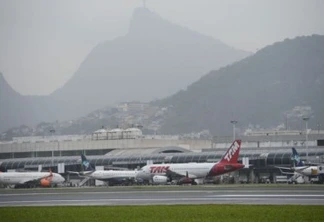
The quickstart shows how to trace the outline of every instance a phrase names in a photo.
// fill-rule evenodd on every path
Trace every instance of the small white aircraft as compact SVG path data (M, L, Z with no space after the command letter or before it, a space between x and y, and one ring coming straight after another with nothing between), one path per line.
M244 167L244 165L237 162L240 150L241 144L241 140L235 140L229 148L225 153L219 162L215 163L194 163L172 164L155 164L147 165L141 168L137 174L136 179L148 180L153 184L165 184L170 181L174 179L178 179L178 184L197 184L195 179L200 179L204 178L208 176L216 176L235 171L240 169Z
M25 188L44 187L50 187L64 182L66 180L61 175L57 173L52 173L51 171L49 172L1 172L0 175L0 184L9 185L14 185L16 189L17 188Z
M298 153L295 148L292 148L292 153L293 167L287 168L289 167L278 167L283 174L292 174L296 175L296 173L305 176L318 176L322 170L322 166L306 165L305 165L303 161L302 162ZM286 172L289 171L291 172Z
M82 177L86 177L92 179L100 180L106 182L110 185L117 184L126 184L124 185L133 184L135 181L135 177L138 171L136 170L95 170L85 156L85 155L81 154L82 166L83 171L79 172L73 172L69 171L69 173L72 173L77 174Z

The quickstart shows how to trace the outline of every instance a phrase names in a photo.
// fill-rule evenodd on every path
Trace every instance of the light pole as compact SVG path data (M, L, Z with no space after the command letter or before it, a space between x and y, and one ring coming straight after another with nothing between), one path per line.
M54 132L55 134L55 129L51 129L50 132L52 136L51 140L53 140L50 142L54 142L53 139L54 141L53 136ZM53 167L54 157L54 146L52 149L52 159L51 157L52 161L52 165Z
M320 129L321 125L320 123L317 124L318 130L318 135L320 133Z
M306 146L306 162L308 162L308 122L310 118L308 117L303 117L303 119L305 122L305 132L306 142L305 140Z
M233 124L233 141L235 141L235 135L236 127L236 123L239 121L234 120L229 121Z

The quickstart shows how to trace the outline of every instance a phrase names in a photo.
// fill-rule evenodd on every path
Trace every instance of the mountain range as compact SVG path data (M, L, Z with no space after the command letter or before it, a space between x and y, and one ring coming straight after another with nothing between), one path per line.
M115 103L135 100L148 101L164 98L173 94L199 79L203 74L240 60L252 53L235 49L214 38L203 35L165 20L155 13L145 8L139 8L134 11L130 24L129 32L124 36L98 44L85 59L69 81L50 95L46 96L23 96L16 92L8 85L3 76L0 73L0 132L12 127L24 124L33 125L43 121L67 120L83 116L92 111Z
M36 130L24 127L8 132L3 138L21 135L44 135L54 128L58 134L75 134L90 133L102 126L113 128L117 125L123 125L142 124L144 132L164 134L183 134L199 136L201 131L205 135L211 135L218 136L231 134L232 130L231 120L236 120L238 133L251 129L270 129L281 130L288 129L305 131L304 117L309 117L308 124L309 128L319 130L324 121L324 105L321 97L324 93L324 36L313 35L288 39L263 48L253 55L227 66L208 73L197 81L188 86L186 90L181 90L170 96L160 100L156 100L145 104L145 109L139 109L140 103L134 103L137 111L131 110L125 111L123 107L99 109L82 118L71 121L39 124Z
M324 36L312 35L285 40L266 47L252 55L240 61L218 70L210 72L199 80L190 85L186 90L182 90L172 96L155 102L154 104L163 107L169 107L164 119L160 132L170 134L196 132L206 129L210 130L213 135L219 135L231 132L232 127L231 120L238 120L237 127L242 129L247 127L261 129L268 128L295 129L305 130L305 124L302 117L310 117L309 126L316 129L324 120L324 105L322 97L324 93Z

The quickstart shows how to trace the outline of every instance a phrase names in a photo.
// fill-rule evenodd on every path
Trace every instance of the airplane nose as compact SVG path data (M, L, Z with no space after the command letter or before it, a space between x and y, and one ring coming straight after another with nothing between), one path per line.
M138 172L135 177L136 179L144 177L143 176L143 172Z
M64 182L65 180L66 179L62 176L60 176L59 181L60 182Z

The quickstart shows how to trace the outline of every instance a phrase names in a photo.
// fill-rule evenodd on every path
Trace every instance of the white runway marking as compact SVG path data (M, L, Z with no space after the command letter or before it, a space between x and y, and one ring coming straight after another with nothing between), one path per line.
M244 194L230 195L232 194L226 195L226 194L224 195L215 195L215 197L324 197L324 193L323 195L321 194Z
M116 202L135 201L152 201L152 199L150 198L129 198L125 199L97 199L81 200L77 200L73 199L69 200L47 200L23 201L3 201L5 202L0 201L0 204L13 203L41 203L60 202ZM153 200L156 201L183 201L198 200L202 201L209 200L218 200L214 198L160 198L158 199Z
M1 207L8 206L38 206L53 205L57 206L68 205L80 206L85 205L112 205L117 203L127 205L160 204L200 204L196 201L201 201L202 203L209 204L214 203L212 204L217 204L217 201L231 201L231 198L218 198L220 199L214 198L161 198L157 199L152 202L152 199L135 199L132 198L128 199L103 199L77 200L47 200L25 201L14 201L0 202ZM232 203L240 203L240 200L246 199L248 200L251 198L244 198L240 199L236 199L235 202L229 202ZM298 203L299 198L291 198L288 200ZM318 199L309 198L308 201L318 201ZM256 201L255 204L259 204Z
M195 197L183 198L179 197L169 198L162 198L154 199L154 201L161 201L176 200L180 201L193 200L213 200L213 199L217 200L217 197L224 198L247 197L245 198L262 197L292 197L296 198L301 197L324 197L324 195L314 195L310 194L310 195L306 194L290 195L285 194L281 195L280 194L276 195L267 194L263 195L258 195L248 194L246 195L215 195L208 197L200 198L202 197ZM132 198L112 199L108 198L110 199L104 198L106 199L72 199L66 200L62 199L56 200L35 200L7 201L1 201L0 204L11 203L36 203L57 202L83 202L104 201L152 201L153 198Z
M76 194L121 194L129 194L148 193L213 193L218 191L214 191L192 190L177 190L179 191L173 190L168 191L166 190L146 190L140 191L142 190L138 190L136 191L120 191L114 192L116 191L97 192L96 191L92 192L87 191L85 192L81 191L71 192L63 192L41 193L24 193L4 194L0 194L0 196L17 196L36 195L53 195L53 194L57 195Z
M275 197L284 196L309 196L324 197L324 194L219 194L218 196L217 191L204 191L198 190L200 191L135 191L115 192L70 192L50 193L20 193L4 194L0 194L0 198L2 195L3 197L8 196L29 196L44 195L48 196L57 195L78 194L86 195L89 194L105 194L105 195L109 194L113 195L118 194L137 194L141 193L145 194L150 193L154 194L169 193L197 193L212 194L215 196L237 197L242 197L247 196L256 197L271 196Z
M205 189L191 190L178 190L174 189L170 190L143 189L135 190L116 190L112 189L106 190L89 190L85 191L79 190L50 190L42 192L38 190L34 193L27 190L18 192L12 191L0 194L0 207L13 206L84 206L91 205L95 206L130 205L161 205L184 204L267 204L320 205L324 205L324 186L313 190L303 188L287 189L278 188L268 189L249 189L239 188L236 190L216 189L203 190Z

